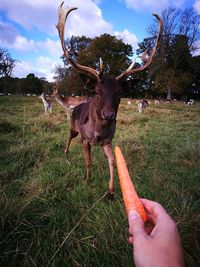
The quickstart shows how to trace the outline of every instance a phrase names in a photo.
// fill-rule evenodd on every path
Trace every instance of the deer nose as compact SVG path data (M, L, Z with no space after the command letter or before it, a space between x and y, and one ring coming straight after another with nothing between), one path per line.
M115 117L115 112L113 111L109 111L103 110L103 117L102 115L103 119L108 120L113 120Z

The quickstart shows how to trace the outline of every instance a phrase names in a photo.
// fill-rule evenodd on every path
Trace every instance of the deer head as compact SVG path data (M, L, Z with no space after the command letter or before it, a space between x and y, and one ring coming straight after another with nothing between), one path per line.
M120 90L119 85L116 80L117 79L111 78L106 78L104 77L96 84L95 89L96 94L94 98L95 104L97 111L98 118L101 120L105 120L110 121L115 120L120 100L119 96L119 92Z
M51 97L57 99L55 98L60 98L61 96L59 92L59 83L57 82L56 81L53 85L53 94L52 92Z

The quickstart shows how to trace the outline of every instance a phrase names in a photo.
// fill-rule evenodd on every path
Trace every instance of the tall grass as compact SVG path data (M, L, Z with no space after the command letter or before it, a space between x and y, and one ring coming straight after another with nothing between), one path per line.
M84 181L85 167L82 149L79 138L73 140L68 158L64 154L64 145L68 135L69 125L65 112L55 103L53 107L53 113L49 116L44 115L43 107L39 99L32 97L18 97L10 96L0 98L0 237L0 266L103 266L108 267L133 266L130 246L127 241L128 237L128 226L116 173L115 186L116 190L115 201L110 202L104 195L108 188L109 173L107 160L100 148L96 146L92 152L92 176L89 181ZM158 201L163 205L176 221L180 232L184 248L185 261L187 267L200 266L200 127L200 103L193 106L185 106L181 103L175 103L167 105L150 106L143 114L138 114L136 105L128 108L122 99L117 119L117 130L112 144L121 146L129 168L130 173L140 196Z

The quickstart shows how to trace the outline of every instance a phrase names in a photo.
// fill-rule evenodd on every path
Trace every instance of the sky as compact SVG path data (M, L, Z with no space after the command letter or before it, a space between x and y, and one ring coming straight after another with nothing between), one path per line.
M61 60L62 51L56 27L58 14L58 6L63 1L53 0L0 0L0 48L6 48L12 57L16 62L12 76L22 78L26 77L29 73L33 73L38 77L44 77L49 81L53 81L54 71L55 67L63 64ZM78 36L84 35L90 37L100 36L101 34L108 33L123 39L124 42L132 45L134 52L137 47L137 43L142 41L148 35L147 28L153 21L152 13L161 14L162 11L170 5L183 9L187 7L192 7L197 14L200 14L200 0L66 0L63 7L72 6L78 7L78 10L72 12L67 21L65 36L70 37L71 35Z

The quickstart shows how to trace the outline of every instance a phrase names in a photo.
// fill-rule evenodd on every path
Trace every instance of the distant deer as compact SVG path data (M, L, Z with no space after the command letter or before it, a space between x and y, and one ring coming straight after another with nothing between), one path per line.
M156 99L155 99L154 103L156 104L160 104L160 101Z
M45 112L45 114L48 114L52 112L52 100L46 98L43 92L39 97L42 101L44 106Z
M139 101L137 101L138 109L139 113L142 113L144 110L149 104L149 102L147 100L143 99Z
M58 86L57 84L54 88L54 90L52 96L60 105L66 109L69 114L70 114L71 110L73 110L75 107L76 106L82 103L86 103L88 101L88 97L86 96L79 96L73 97L71 96L67 97L63 97L58 91Z
M131 98L130 97L127 101L127 105L129 108L132 104Z
M106 155L107 155L108 159L110 173L109 190L109 196L111 199L114 195L114 159L112 151L112 140L114 136L116 127L116 118L120 101L120 95L119 80L133 74L139 73L147 68L151 63L156 50L162 26L162 20L158 15L154 14L154 16L158 19L159 25L159 30L155 45L148 58L146 56L147 50L142 58L144 65L134 69L135 61L125 71L115 78L106 78L103 74L103 64L100 60L100 70L98 71L92 68L78 64L65 45L65 37L64 32L66 19L70 12L77 9L76 7L70 7L66 9L61 8L64 2L58 8L59 19L57 26L62 48L65 56L71 65L79 71L91 77L95 78L96 82L95 87L95 96L90 99L87 103L83 103L75 107L72 114L71 121L70 135L68 141L65 152L68 153L71 140L80 133L83 145L87 174L87 179L90 175L91 159L91 147L97 145L102 146Z

